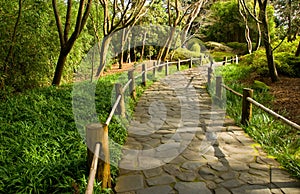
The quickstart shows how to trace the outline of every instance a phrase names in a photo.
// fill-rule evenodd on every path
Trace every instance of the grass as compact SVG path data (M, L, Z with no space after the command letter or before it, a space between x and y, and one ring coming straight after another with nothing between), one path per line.
M0 101L0 123L0 191L7 193L85 193L89 170L86 165L86 146L80 130L78 130L78 123L75 123L72 104L74 99L74 92L73 85L66 85L59 87L51 87L34 89L21 94L8 96ZM118 74L104 77L98 80L96 87L96 95L95 104L97 112L97 117L104 123L112 107L114 95L114 82L120 82L125 83L127 80L127 74ZM127 135L126 126L132 115L136 102L126 96L127 119L120 120L117 116L114 116L109 127L109 135L112 140L120 145L124 144ZM111 190L102 190L101 183L96 182L94 190L95 193L109 193ZM111 153L116 161L120 160L121 152L116 149ZM113 184L118 173L118 169L113 166L111 171ZM146 88L139 86L135 89L139 98ZM80 101L88 100L87 95L84 91L81 91ZM157 73L156 80L164 76L164 71ZM152 82L151 72L149 72L149 76L148 87ZM170 72L175 72L176 66L170 66ZM137 86L141 81L140 77L136 82ZM91 107L84 107L88 110ZM183 66L182 69L188 68Z
M300 178L300 133L294 129L273 118L272 116L259 109L254 106L253 109L253 117L248 126L242 126L247 133L267 151L269 155L275 156L278 161L293 175L298 178ZM240 65L233 64L220 67L216 70L215 74L222 75L225 84L242 94L242 89L250 86L243 84L246 79L249 79L249 75L253 70L252 66L239 64ZM226 93L227 101L227 105L226 107L228 115L235 119L236 123L240 125L241 115L241 103L242 99L227 91ZM254 99L259 102L272 109L272 105L273 95L272 97L268 91L254 91Z

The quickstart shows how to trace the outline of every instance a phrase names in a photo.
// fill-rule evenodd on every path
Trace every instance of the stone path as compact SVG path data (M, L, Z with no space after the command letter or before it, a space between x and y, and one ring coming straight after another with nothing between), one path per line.
M225 112L213 104L205 88L207 67L201 67L171 75L153 84L142 96L135 110L134 118L130 125L128 138L123 150L123 157L119 164L120 172L114 192L121 194L208 194L216 194L267 193L288 193L295 194L300 193L300 182L292 177L284 170L280 168L278 163L274 159L268 158L261 148L238 127L234 125L234 121L226 118ZM196 76L191 81L191 77L199 73L203 75Z

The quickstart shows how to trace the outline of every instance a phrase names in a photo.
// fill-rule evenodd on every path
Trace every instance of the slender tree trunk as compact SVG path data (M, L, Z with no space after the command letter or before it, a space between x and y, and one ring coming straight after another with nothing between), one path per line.
M100 62L97 72L96 76L98 77L103 75L104 68L106 64L106 58L108 51L109 46L111 41L111 36L107 35L109 36L104 37L104 39L103 39L100 51Z
M295 56L298 57L300 56L300 40L296 51Z
M121 45L119 57L119 69L122 69L124 61L124 51L125 53L124 49L126 41L125 39L126 31L125 29L122 30L121 41Z
M270 42L270 36L268 26L267 17L266 12L267 0L263 3L259 0L260 10L260 16L262 23L263 30L262 30L264 45L265 45L266 53L267 58L268 66L269 71L272 82L274 82L278 81L278 75L274 61L273 51Z
M4 67L3 71L6 75L7 71L8 63L12 62L13 64L14 47L16 43L17 28L18 28L21 18L22 14L22 9L23 5L22 0L19 0L19 4L18 15L13 31L12 37L11 40L11 44L9 48L8 53L5 59Z
M52 85L57 86L60 84L61 79L64 67L64 65L66 61L68 53L65 53L62 49L60 52L58 61L56 67L54 77L52 83Z
M144 32L143 37L142 45L141 56L141 60L143 60L144 56L145 45L147 36L147 32Z

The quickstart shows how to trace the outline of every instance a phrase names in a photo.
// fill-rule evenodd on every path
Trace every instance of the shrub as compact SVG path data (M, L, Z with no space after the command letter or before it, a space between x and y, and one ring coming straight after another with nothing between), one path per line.
M183 48L180 48L176 49L174 52L173 50L174 54L172 60L175 60L176 61L180 59L187 59L193 57L200 57L201 53L199 52L190 51L190 50ZM171 57L172 53L170 53L169 58Z
M201 52L201 46L199 44L195 43L194 43L190 49L192 51L199 53Z

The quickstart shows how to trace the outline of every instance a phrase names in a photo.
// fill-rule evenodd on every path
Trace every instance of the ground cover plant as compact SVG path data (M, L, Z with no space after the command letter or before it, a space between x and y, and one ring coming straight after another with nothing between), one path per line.
M88 176L88 170L86 164L86 146L84 140L80 135L76 127L72 110L72 96L73 84L57 87L38 88L19 94L8 96L0 102L0 171L0 191L4 191L10 193L84 193L86 187ZM127 73L108 75L98 80L96 92L96 108L100 121L104 123L110 112L112 105L112 96L114 89L114 84L119 81L124 85L127 80ZM126 101L127 119L120 121L119 117L114 116L109 127L109 135L112 140L121 145L125 142L127 133L126 126L131 117L136 101L129 98L129 94L127 89L126 96ZM148 73L149 80L147 84L148 87L156 80L164 77L164 71L158 72L155 79L151 75L151 70ZM138 99L146 88L140 86L141 78L139 77L136 81ZM107 193L111 190L101 190L101 182L96 182L94 190L95 193ZM113 184L118 173L118 169L112 165L111 171ZM176 66L170 66L170 73L176 72ZM113 153L118 160L121 157L120 152ZM185 70L188 66L182 66Z
M86 166L86 147L83 139L78 132L74 120L72 109L72 85L66 85L58 88L52 87L29 90L24 93L17 95L8 97L0 102L0 120L1 124L0 129L0 190L10 193L83 193L87 182L88 170ZM101 95L101 98L97 98L96 105L98 107L99 118L105 118L111 108L111 95ZM98 85L97 93L110 94L114 83L119 75L111 75L100 79ZM125 129L119 126L114 118L110 127L111 131L110 135L113 140L121 144L124 142L126 135ZM117 174L117 169L112 167L112 171L113 179ZM99 182L94 190L100 192L101 188Z
M300 132L290 127L275 119L270 115L259 109L253 106L253 117L251 123L247 126L242 126L247 133L256 141L271 155L275 157L281 164L284 167L295 176L299 178L300 176ZM247 87L253 88L254 85L248 81L250 78L251 73L256 72L258 67L242 63L238 65L232 64L220 67L216 70L216 74L222 75L225 84L237 91L241 93L243 88ZM227 114L234 119L240 126L241 114L241 103L242 99L228 91L226 92L227 102ZM259 102L272 109L272 102L274 98L269 92L267 88L256 88L254 91L254 99Z

